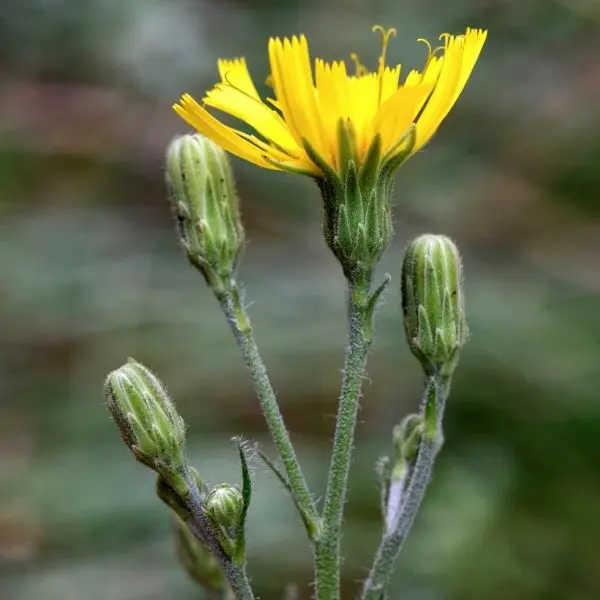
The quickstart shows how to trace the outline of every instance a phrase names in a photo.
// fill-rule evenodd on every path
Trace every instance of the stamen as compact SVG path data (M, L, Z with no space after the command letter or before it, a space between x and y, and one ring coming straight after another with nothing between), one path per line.
M378 64L378 77L379 81L378 100L379 107L381 104L383 88L383 80L385 69L385 63L387 47L391 38L397 34L397 30L395 28L385 29L380 25L375 25L372 29L373 32L380 32L382 37L382 48Z
M431 43L426 39L424 38L419 38L418 37L417 42L423 43L427 46L428 52L428 56L425 64L427 65L434 53L432 49Z
M438 52L444 52L452 40L454 36L448 33L443 33L439 35L439 40L443 41L443 45L436 47L433 51L433 56ZM459 39L463 36L457 36L457 39Z
M427 39L423 38L418 38L417 41L423 43L427 46L428 55L423 68L421 79L423 78L428 66L432 59L436 54L441 53L445 50L445 46L437 46L434 50L431 44ZM445 35L450 37L449 34L441 34L440 39Z
M368 69L361 63L357 54L352 52L350 55L350 59L354 62L355 66L355 74L358 78L365 75L368 74Z
M394 28L385 29L380 25L375 25L372 29L373 32L380 32L382 36L382 49L379 61L379 65L380 67L385 64L385 59L386 55L387 47L391 38L397 34L397 30Z

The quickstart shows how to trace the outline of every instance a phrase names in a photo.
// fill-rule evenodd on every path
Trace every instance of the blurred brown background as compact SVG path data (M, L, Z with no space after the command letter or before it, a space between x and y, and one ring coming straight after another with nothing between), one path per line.
M344 543L347 598L365 575L379 535L378 497L373 463L389 447L391 426L415 405L420 392L420 370L404 344L397 289L402 247L411 236L427 231L451 234L465 254L471 340L463 354L448 410L445 445L430 493L403 554L393 597L414 600L585 600L600 597L600 395L598 383L600 367L600 4L594 0L375 0L236 0L1 0L0 17L0 596L4 600L184 600L203 597L177 566L166 513L153 494L153 474L136 465L123 447L105 409L101 392L104 375L131 355L154 369L167 384L189 424L190 452L202 475L213 483L238 480L238 469L230 438L241 433L268 444L264 425L235 344L214 300L177 246L163 184L163 154L170 137L187 129L169 107L184 90L199 97L216 79L216 58L246 55L258 84L267 77L267 36L306 32L314 55L332 59L358 52L365 63L375 66L380 42L370 31L375 22L399 29L388 58L411 67L423 64L425 48L414 39L475 26L490 29L487 45L464 94L432 143L398 172L396 196L397 237L380 270L392 273L396 285L378 316L379 328L362 405ZM235 160L249 245L241 268L257 336L311 484L322 495L345 340L343 278L320 237L320 197L309 179L264 171ZM269 473L256 466L257 493L250 519L250 569L261 598L279 598L287 581L300 583L303 598L309 598L310 554L290 502Z

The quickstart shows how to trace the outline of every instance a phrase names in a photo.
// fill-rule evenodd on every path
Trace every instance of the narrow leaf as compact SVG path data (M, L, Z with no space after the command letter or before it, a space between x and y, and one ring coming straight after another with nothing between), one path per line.
M237 442L242 472L242 487L243 505L242 512L240 516L240 521L237 528L234 555L234 561L239 564L245 563L245 529L247 513L250 505L252 493L252 482L248 465L246 450L242 441L238 439Z

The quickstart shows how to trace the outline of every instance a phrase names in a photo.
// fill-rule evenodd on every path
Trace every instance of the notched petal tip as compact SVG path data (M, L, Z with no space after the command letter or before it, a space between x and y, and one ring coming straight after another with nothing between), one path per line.
M483 38L487 37L488 30L486 30L482 28L476 28L468 27L467 26L465 35L471 35L479 37L480 36L485 37Z
M194 98L189 94L188 93L184 93L180 98L178 104L182 108L187 110L188 109L193 107L198 104Z

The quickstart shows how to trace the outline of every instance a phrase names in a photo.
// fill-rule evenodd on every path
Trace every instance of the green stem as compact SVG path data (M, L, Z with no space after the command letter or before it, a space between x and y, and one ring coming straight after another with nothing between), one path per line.
M371 342L371 314L369 299L370 278L361 284L350 281L348 299L349 340L346 355L337 421L322 518L323 531L315 546L316 578L316 600L335 600L340 598L340 546L344 507L346 496L362 382L365 370L367 353Z
M401 506L397 507L395 526L392 530L386 530L378 550L368 578L363 585L362 600L381 600L384 596L402 547L411 529L430 481L435 458L439 450L442 437L442 422L444 406L449 390L449 381L435 376L427 377L425 389L419 412L425 419L425 428L406 492L402 495Z
M243 306L239 289L234 281L230 281L224 292L217 296L223 310L240 348L246 365L250 372L263 414L287 475L289 484L311 540L317 539L320 529L320 518L297 458L263 362L253 336L250 320Z
M241 566L230 563L228 571L226 574L230 587L237 600L254 600L255 596L254 595L246 572L245 565Z
M228 556L219 543L217 538L213 535L210 529L210 525L203 514L195 510L186 522L190 530L201 542L207 546L220 565L234 597L238 600L254 600L255 597L246 572L246 564L237 564Z

